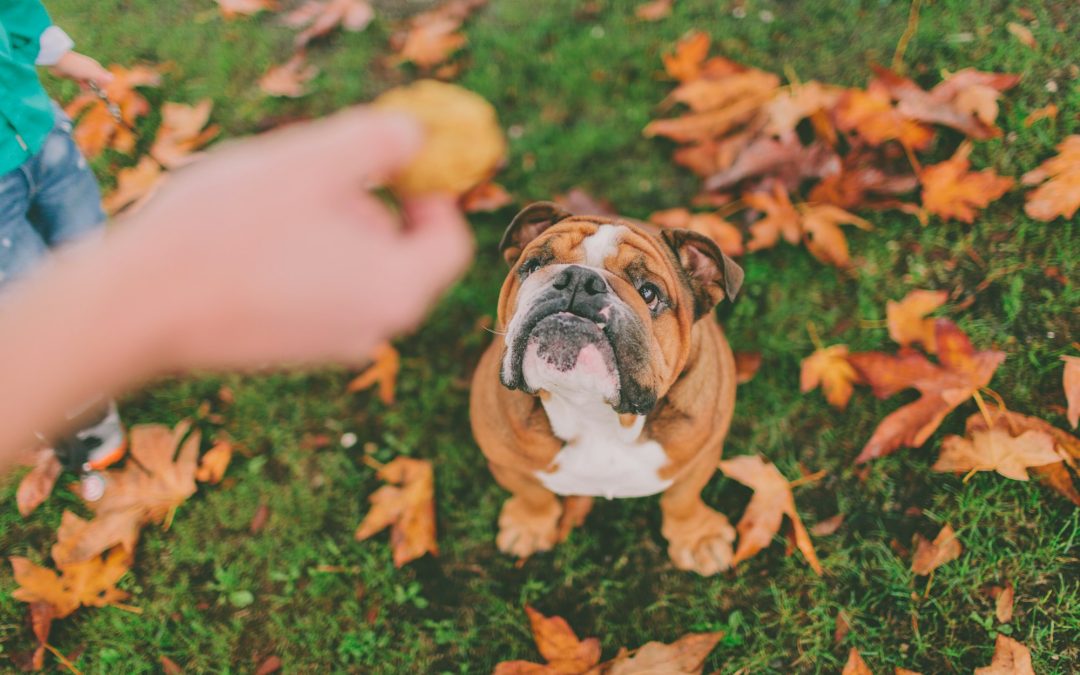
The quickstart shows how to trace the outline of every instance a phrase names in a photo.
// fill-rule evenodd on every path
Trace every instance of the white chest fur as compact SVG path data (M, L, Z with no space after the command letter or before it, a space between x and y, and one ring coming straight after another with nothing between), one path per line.
M622 426L617 414L607 405L593 397L572 398L554 393L543 403L555 436L567 442L548 468L535 474L548 490L561 495L598 496L609 498L641 497L663 492L673 481L660 478L659 471L667 462L667 457L661 445L655 441L639 439L646 417L638 416L630 427Z

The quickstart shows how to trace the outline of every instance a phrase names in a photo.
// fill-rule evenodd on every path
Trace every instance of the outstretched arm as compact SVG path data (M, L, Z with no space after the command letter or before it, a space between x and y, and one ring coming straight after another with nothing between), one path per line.
M361 108L223 147L192 166L171 174L154 198L135 214L121 219L103 240L65 250L0 301L0 465L6 465L36 431L51 431L66 411L98 392L114 393L157 375L191 369L243 369L275 364L360 361L378 341L415 326L438 295L457 278L471 258L472 237L451 196L432 196L404 201L400 217L369 192L369 187L413 157L422 142L420 127L410 118Z

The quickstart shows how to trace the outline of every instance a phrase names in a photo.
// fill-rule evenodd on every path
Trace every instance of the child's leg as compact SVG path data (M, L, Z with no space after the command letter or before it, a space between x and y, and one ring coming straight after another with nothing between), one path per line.
M102 232L106 217L101 207L101 197L97 180L71 135L71 120L56 106L56 123L40 152L26 164L33 182L28 218L34 225L47 245L52 248L74 241L94 233Z
M29 182L21 166L0 176L0 293L5 285L35 268L47 254L47 248L43 238L27 218L27 213L30 207L30 189Z

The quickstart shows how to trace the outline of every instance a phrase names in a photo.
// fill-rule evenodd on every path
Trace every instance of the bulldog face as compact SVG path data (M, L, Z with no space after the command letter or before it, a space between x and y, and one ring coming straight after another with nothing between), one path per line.
M667 391L684 366L690 350L692 325L725 297L733 298L742 280L742 269L721 253L712 240L685 230L666 230L659 236L640 224L615 218L570 215L549 203L537 203L517 215L504 236L501 248L512 269L500 293L499 324L504 330L505 347L500 374L503 385L535 394L543 390L583 401L598 397L620 414L647 414Z

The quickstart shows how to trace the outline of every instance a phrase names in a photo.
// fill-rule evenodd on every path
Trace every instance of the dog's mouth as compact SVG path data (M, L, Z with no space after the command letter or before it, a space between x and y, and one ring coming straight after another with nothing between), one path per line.
M556 312L540 319L525 336L521 364L521 372L524 388L531 392L544 390L566 394L597 394L613 405L618 399L620 387L614 349L602 326L592 320L567 312Z

